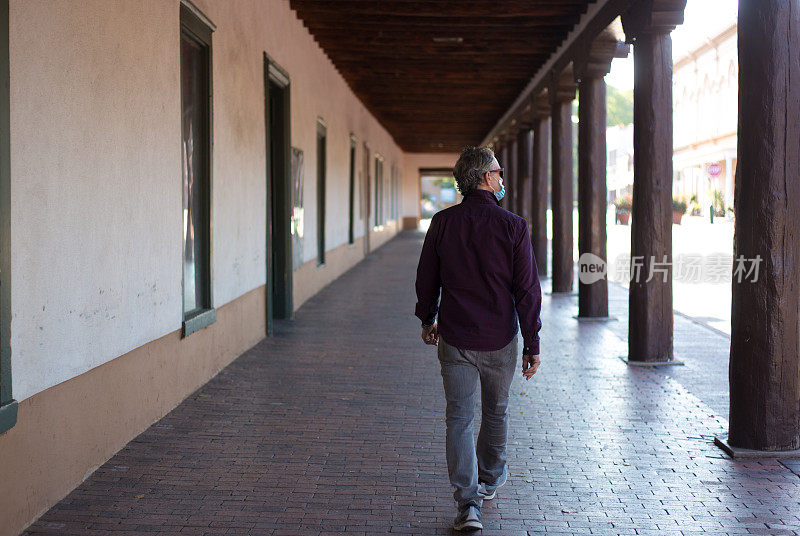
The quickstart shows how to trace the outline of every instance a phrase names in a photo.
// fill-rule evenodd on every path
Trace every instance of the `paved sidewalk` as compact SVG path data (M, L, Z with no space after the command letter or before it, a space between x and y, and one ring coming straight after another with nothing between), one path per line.
M422 345L414 310L413 278L423 234L407 230L303 305L292 322L278 322L275 336L259 343L127 446L25 532L30 535L188 535L449 534L454 511L444 454L444 399L435 348ZM484 503L484 535L569 534L579 535L800 534L800 477L777 460L733 461L710 443L713 435L725 433L725 378L717 361L726 354L725 337L676 315L676 356L688 365L653 371L629 367L617 357L626 353L625 293L618 287L612 290L612 312L620 317L617 322L577 322L577 297L544 295L541 367L530 383L516 375L512 388L508 484L498 491L498 499ZM713 387L714 397L700 392Z

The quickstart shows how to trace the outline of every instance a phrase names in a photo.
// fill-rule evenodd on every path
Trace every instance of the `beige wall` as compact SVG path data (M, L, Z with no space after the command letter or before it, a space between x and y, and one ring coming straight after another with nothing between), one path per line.
M0 436L0 497L0 536L14 536L65 496L130 441L166 414L264 336L265 287L262 286L219 308L216 323L183 340L179 331L175 331L76 377L49 388L20 402L17 424Z
M317 260L313 259L305 263L302 267L295 271L293 283L294 289L294 307L296 311L302 304L316 293L316 289L322 289L363 259L363 253L364 244L362 235L352 244L343 244L327 252L326 257L325 267L317 266ZM370 247L372 252L395 236L400 229L399 221L390 221L387 225L370 230Z
M12 372L14 397L20 401L181 327L181 214L180 103L178 69L177 4L156 0L133 2L121 0L11 0L10 5L11 194Z
M11 0L11 64L12 266L12 361L14 397L22 400L180 328L182 319L181 284L182 207L179 70L179 0ZM350 134L357 136L357 165L363 161L363 142L385 158L385 180L388 187L392 163L402 167L403 155L386 130L367 112L284 0L196 0L196 4L217 27L213 35L214 140L213 163L213 295L216 308L266 282L265 220L266 178L263 59L264 51L289 73L291 80L291 143L305 152L303 262L317 258L316 137L317 117L327 122L326 250L333 250L347 242ZM352 248L341 263L325 263L312 278L298 272L299 304L360 258L364 249ZM363 235L364 224L355 222L356 237Z

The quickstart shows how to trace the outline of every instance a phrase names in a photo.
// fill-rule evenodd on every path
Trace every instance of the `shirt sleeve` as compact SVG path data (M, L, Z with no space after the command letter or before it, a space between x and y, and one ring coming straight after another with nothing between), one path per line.
M435 214L426 234L419 261L415 283L417 299L415 314L424 324L432 324L436 319L439 307L439 297L441 285L440 272L440 262L436 247L436 240L439 228L439 220Z
M541 327L541 321L540 317L542 296L540 283L527 224L524 220L520 220L516 239L514 247L512 291L525 347L529 348L532 355L539 355L539 331Z

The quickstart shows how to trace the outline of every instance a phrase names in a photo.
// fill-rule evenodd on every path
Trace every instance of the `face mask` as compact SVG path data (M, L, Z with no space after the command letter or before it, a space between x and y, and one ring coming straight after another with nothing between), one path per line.
M493 193L496 198L498 201L502 200L505 195L505 188L504 184L501 183L501 189L498 191L496 191L492 188Z

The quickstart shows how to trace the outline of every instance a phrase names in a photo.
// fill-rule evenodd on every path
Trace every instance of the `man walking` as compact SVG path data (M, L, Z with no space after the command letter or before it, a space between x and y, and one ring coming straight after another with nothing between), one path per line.
M481 529L481 508L483 500L490 500L507 479L506 455L509 391L517 361L519 330L523 338L522 372L527 381L535 374L540 364L538 332L540 328L541 290L526 221L498 205L504 194L503 173L491 149L484 147L469 147L463 150L453 172L457 186L464 198L461 203L435 214L425 238L418 266L416 284L417 301L415 314L422 322L422 339L426 344L437 345L446 400L446 454L449 476L458 510L453 529ZM478 382L481 390L482 419L476 448L473 436L473 419ZM441 288L441 309L438 303Z

